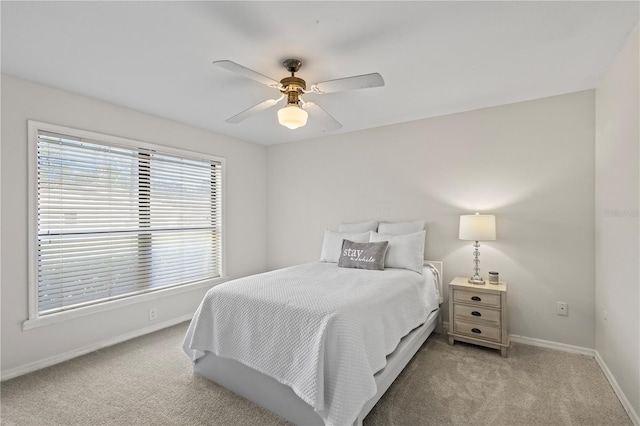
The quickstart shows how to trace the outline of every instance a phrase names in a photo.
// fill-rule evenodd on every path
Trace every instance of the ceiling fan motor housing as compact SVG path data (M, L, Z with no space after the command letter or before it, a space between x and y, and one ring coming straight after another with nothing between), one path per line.
M303 79L294 76L283 78L280 82L283 88L280 91L288 96L287 103L290 104L294 103L297 104L299 100L299 97L303 94L306 89L306 83Z

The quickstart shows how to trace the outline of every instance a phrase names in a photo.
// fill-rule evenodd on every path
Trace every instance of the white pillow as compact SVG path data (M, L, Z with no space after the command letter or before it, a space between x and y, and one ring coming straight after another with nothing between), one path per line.
M415 232L415 233L400 235L379 234L374 232L370 232L369 242L374 242L389 241L386 258L384 264L386 268L399 268L412 270L421 274L423 273L424 256L424 252L426 231Z
M408 234L418 232L424 230L425 226L425 221L415 221L411 222L389 223L379 223L377 232L381 234L394 235Z
M371 221L356 223L340 224L338 228L338 232L346 232L359 233L373 231L377 231L378 225L378 221Z
M353 242L361 243L365 243L369 242L369 232L355 233L352 232L344 233L337 232L327 229L325 231L321 255L320 261L338 263L342 249L343 240L347 239Z

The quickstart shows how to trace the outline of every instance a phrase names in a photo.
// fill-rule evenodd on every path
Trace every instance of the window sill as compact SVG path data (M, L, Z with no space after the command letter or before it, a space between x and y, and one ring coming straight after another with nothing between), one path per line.
M198 282L193 284L169 288L148 293L137 295L103 303L96 305L88 306L71 310L29 319L22 322L22 330L24 331L48 325L54 324L97 313L120 308L121 307L139 303L198 289L210 287L210 288L222 283L228 281L229 277L222 277L214 279Z

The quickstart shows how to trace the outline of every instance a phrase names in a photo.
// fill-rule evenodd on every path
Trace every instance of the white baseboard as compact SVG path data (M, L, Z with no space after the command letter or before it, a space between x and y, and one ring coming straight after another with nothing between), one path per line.
M595 354L595 359L597 363L600 367L613 389L621 403L623 407L629 416L632 422L636 426L640 426L640 416L635 411L624 393L618 384L615 378L611 372L603 359L600 355L596 349Z
M118 336L81 348L37 361L18 367L0 372L0 380L6 380L57 364L88 353L163 329L191 319L193 314L188 314L183 316L148 327ZM510 335L510 341L524 344L594 357L634 425L640 426L640 418L632 406L598 351L592 349L556 342L516 335ZM444 332L448 331L450 323L443 321Z
M194 314L188 314L170 320L155 324L151 326L118 336L109 339L67 352L26 364L22 366L0 372L0 380L4 381L13 378L41 369L63 362L82 355L144 335L190 320Z
M595 357L595 350L587 348L551 341L523 336L511 334L509 336L510 342L514 342L534 346L546 348L572 353ZM449 322L443 321L443 327L446 333L449 329Z
M594 358L612 387L615 393L632 422L636 426L640 426L640 418L632 406L611 372L597 350L562 343L516 335L509 335L510 341L523 344L551 349L588 356ZM443 322L443 327L445 331L449 329L449 322Z
M583 355L591 357L595 357L595 350L593 349L546 340L511 334L509 337L510 341L523 344L562 351L565 352Z

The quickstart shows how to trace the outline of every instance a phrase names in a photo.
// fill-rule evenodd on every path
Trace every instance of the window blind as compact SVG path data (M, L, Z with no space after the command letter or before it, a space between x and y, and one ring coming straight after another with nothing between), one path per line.
M43 315L147 292L219 277L221 273L221 234L222 166L220 162L204 158L189 158L145 148L116 145L85 138L39 130L37 134L37 244L38 314Z

